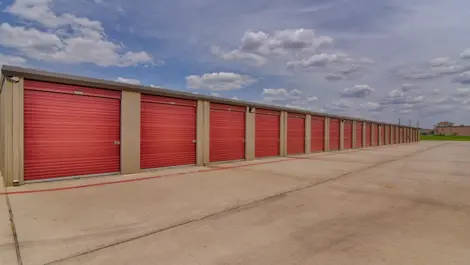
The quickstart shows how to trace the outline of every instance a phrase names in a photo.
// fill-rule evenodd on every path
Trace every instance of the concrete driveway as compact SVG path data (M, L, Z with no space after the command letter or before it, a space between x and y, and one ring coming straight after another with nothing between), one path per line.
M33 184L7 189L8 195L0 195L0 264L23 264L27 265L48 264L166 264L183 265L196 264L348 264L353 265L402 264L459 264L470 265L470 143L438 142L424 142L416 144L383 147L357 151L317 154L213 165L209 167L170 169L133 175ZM7 199L9 200L17 236L17 245L10 226Z

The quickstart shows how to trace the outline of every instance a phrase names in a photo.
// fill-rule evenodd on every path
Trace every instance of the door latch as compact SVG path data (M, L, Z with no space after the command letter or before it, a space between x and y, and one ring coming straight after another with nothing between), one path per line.
M120 141L114 141L115 146L116 145L120 145Z

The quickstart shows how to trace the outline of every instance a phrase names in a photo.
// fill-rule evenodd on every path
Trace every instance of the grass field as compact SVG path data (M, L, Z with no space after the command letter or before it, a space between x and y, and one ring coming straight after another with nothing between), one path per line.
M421 140L442 141L470 141L470 136L446 136L428 135L421 135Z

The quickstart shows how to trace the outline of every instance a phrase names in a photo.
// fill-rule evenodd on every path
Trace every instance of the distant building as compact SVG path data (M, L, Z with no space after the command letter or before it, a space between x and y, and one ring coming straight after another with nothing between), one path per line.
M436 135L449 135L466 136L470 136L470 126L463 125L455 126L454 123L445 121L444 122L440 122L436 125L434 130Z

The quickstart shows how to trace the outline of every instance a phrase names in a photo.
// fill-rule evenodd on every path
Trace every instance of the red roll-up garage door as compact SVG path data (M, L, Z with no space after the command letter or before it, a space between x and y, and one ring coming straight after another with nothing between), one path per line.
M404 132L404 128L400 128L400 143L404 143L404 136L405 138Z
M192 100L188 100L141 94L141 139L140 160L141 168L145 169L174 166L196 164L196 122L197 102Z
M53 178L113 173L120 173L120 104L121 92L43 82L25 80L24 85L24 175L25 181Z
M325 137L325 117L313 116L311 118L311 152L319 152L324 151L325 140L324 135Z
M340 119L332 118L330 119L330 123L329 130L330 128L329 135L330 139L329 140L329 150L332 151L339 150L340 140Z
M287 135L287 152L289 155L294 154L298 154L305 153L305 115L301 114L296 114L290 113L288 114Z
M353 133L352 126L352 121L348 120L345 120L344 125L344 149L352 149L352 131Z
M356 122L356 144L355 148L359 148L363 147L363 123L361 122Z
M280 112L270 110L256 109L255 124L255 157L263 157L278 156L280 152Z
M371 142L372 128L372 124L368 123L366 125L366 147L370 147L371 146Z
M227 105L211 103L210 120L210 161L214 162L236 160L240 160L245 158L245 124L246 116L245 118L246 107Z

